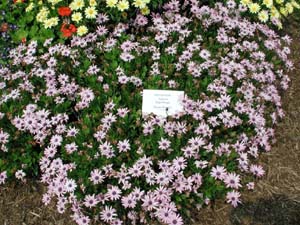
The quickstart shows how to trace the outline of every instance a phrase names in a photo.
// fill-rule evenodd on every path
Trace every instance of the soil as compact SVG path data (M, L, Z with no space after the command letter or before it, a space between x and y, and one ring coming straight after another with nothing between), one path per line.
M266 176L257 182L255 190L251 192L244 192L242 196L243 204L235 209L222 201L218 201L210 207L200 210L194 218L193 225L300 225L300 151L299 149L300 141L300 37L299 20L300 16L286 22L285 28L284 32L289 34L293 38L292 51L292 58L296 67L294 71L290 73L291 83L290 87L283 97L283 104L286 114L286 116L276 129L276 135L277 143L273 146L272 151L261 156L261 162L266 170ZM29 180L26 184L16 183L11 183L0 189L0 225L76 225L70 219L68 214L61 215L56 212L55 205L43 206L41 199L44 187L36 181Z

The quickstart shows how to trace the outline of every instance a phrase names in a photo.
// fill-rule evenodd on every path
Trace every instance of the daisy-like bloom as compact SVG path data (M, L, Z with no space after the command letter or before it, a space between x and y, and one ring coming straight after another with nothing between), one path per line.
M251 13L255 13L255 14L259 12L261 8L259 4L257 3L250 3L248 6Z
M89 4L92 6L96 6L97 5L97 1L95 0L89 0Z
M122 12L128 9L129 7L129 2L126 0L122 0L118 2L117 6L118 10L120 10Z
M170 146L171 142L169 140L162 138L161 139L158 143L159 143L159 147L158 148L162 150L167 150Z
M146 3L145 0L134 0L133 5L138 8L142 9L142 8L146 7Z
M106 195L108 198L109 199L113 201L119 199L121 197L121 193L122 193L120 189L116 186L112 186L108 189L108 193L107 191Z
M153 195L147 194L149 195L145 195L142 199L142 203L143 201L142 207L146 209L148 211L150 211L154 209L158 206L158 202L156 201L155 200Z
M128 108L120 108L116 110L118 111L117 112L118 116L119 116L123 118L128 114L129 110Z
M150 121L148 121L144 123L143 126L144 130L143 128L143 132L145 135L152 134L154 130L154 128L153 123Z
M148 22L148 21L147 17L144 16L140 14L138 15L137 16L135 20L135 24L139 26L145 26Z
M97 11L95 7L93 6L89 7L88 6L85 10L85 15L87 19L95 19L97 15Z
M75 1L71 2L70 7L72 10L79 10L83 8L85 4L84 1L85 0L73 0Z
M120 152L128 152L126 151L130 150L130 146L129 141L127 138L126 140L120 141L118 142L117 147Z
M236 2L232 0L230 0L226 2L227 7L231 9L234 9L236 6Z
M140 10L143 16L144 15L149 15L150 14L150 10L147 6L145 7Z
M105 36L103 35L107 34L108 30L106 27L101 25L102 26L97 26L97 28L96 32L98 36Z
M17 170L15 173L15 177L18 179L23 180L26 175L24 171L22 170Z
M196 161L195 162L195 166L198 168L204 169L205 168L208 166L208 161L202 160L203 161L199 160L198 160Z
M255 185L254 182L250 182L246 184L248 190L254 190Z
M267 11L266 10L264 10L260 12L259 11L258 18L261 22L267 22L269 19L269 15Z
M67 137L75 137L76 135L79 131L79 130L74 127L72 127L68 129L67 132Z
M106 0L106 5L109 7L116 7L116 5L118 1L119 0Z
M121 49L125 52L129 52L133 50L136 45L134 45L136 44L132 42L128 40L124 42L121 44Z
M196 137L192 137L194 138L189 139L188 143L193 147L198 148L204 145L205 143L204 139L198 136Z
M51 145L56 146L60 146L63 140L62 136L60 135L53 135L51 138L50 143Z
M234 190L229 192L228 192L226 196L227 202L228 203L230 203L233 207L237 207L238 203L241 203L240 196L241 196L240 193Z
M112 222L117 215L116 213L116 209L115 209L110 206L105 206L105 208L101 211L100 216L101 220L108 223L108 222Z
M42 200L43 204L48 205L50 204L51 200L51 198L49 194L48 193L44 193L46 194L43 194Z
M79 225L86 225L90 224L90 218L86 216L83 216L79 217L77 220L76 218L76 223Z
M128 62L132 61L134 58L135 57L131 54L127 52L122 52L124 53L121 53L120 57L123 61Z
M205 50L201 50L199 54L200 57L207 60L209 59L211 55L209 51L204 49Z
M102 143L104 144L99 145L99 149L102 155L108 157L106 158L111 158L115 155L114 152L114 151L111 144L110 143L106 141L107 142Z
M0 131L0 144L4 144L8 143L9 135L8 133L4 132L1 130Z
M137 202L136 203L136 199L132 196L134 195L129 195L127 196L123 196L122 199L122 204L124 207L125 208L133 208L135 207Z
M99 169L95 169L92 171L91 172L89 179L94 185L95 185L99 184L103 182L105 177Z
M226 176L227 173L225 168L222 166L218 166L217 164L217 166L212 168L210 175L216 179L223 180Z
M95 98L93 91L89 88L83 88L81 92L79 94L81 98L82 101L85 102L89 103L90 102Z
M100 70L97 66L98 65L92 65L88 68L87 72L89 75L93 75L97 74Z
M161 172L157 174L156 173L155 180L156 178L156 183L158 183L160 185L168 185L171 181L173 177L171 173L168 171L163 171L165 172Z
M75 142L70 143L72 144L66 144L65 147L66 151L68 154L72 154L73 152L77 151L78 147Z
M263 3L266 7L271 9L273 5L273 0L263 0Z
M177 157L173 160L173 164L176 169L180 170L184 170L186 168L187 164L186 159L183 157Z
M57 151L56 147L55 147L51 145L47 147L46 146L44 153L45 156L49 158L53 158L55 155Z
M4 184L6 179L7 179L7 173L8 172L4 171L0 173L0 184Z
M105 22L109 21L109 17L105 14L103 13L99 13L97 16L96 22L99 24L105 23Z
M76 12L72 14L71 19L73 21L77 23L78 23L82 20L83 16L82 18L82 13L80 12Z
M241 187L240 180L240 176L234 173L228 173L225 177L224 182L226 185L226 187L237 189L240 187Z
M262 166L260 165L251 165L249 170L251 170L249 171L257 177L262 177L265 173L265 172Z
M160 208L156 211L155 215L156 213L157 217L161 219L163 223L167 223L169 220L171 215L175 214L174 213L170 208L167 208L163 207L165 208Z
M79 36L83 36L84 35L88 32L88 28L84 25L82 25L77 28L77 33Z
M65 183L65 190L68 192L74 192L77 186L77 185L75 181L76 180L71 179L67 179L67 181Z
M128 171L129 175L130 173L132 177L138 177L142 175L143 173L142 169L140 168L142 167L136 164L134 164Z
M182 217L178 214L175 213L171 214L167 222L168 225L183 225L183 221Z
M57 25L58 25L58 21L59 21L58 17L51 17L53 18L46 19L44 22L44 26L46 29L51 28Z
M91 195L86 195L84 199L84 204L86 207L91 208L95 206L99 203L99 201L95 196L95 194Z

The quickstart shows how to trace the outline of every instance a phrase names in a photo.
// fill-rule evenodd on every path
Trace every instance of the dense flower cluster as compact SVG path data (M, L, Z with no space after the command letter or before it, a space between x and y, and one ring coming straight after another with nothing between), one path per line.
M73 26L77 28L75 32L68 32L66 33L62 31L64 37L71 37L70 33L75 33L80 36L84 35L88 33L88 23L100 20L107 17L106 15L98 17L99 13L108 11L107 9L120 11L122 12L128 9L133 6L138 9L144 15L151 13L147 5L151 0L135 0L130 3L128 0L107 0L105 3L94 0L74 0L70 2L61 0L55 0L37 1L30 0L26 5L25 9L25 13L35 16L38 23L42 24L44 28L48 29L52 29L58 26L62 27L66 24Z
M127 0L106 0L107 7L116 8L121 12L129 9L131 7L129 6L134 6L135 8L140 9L141 13L145 15L148 14L149 14L149 9L147 5L148 4L149 4L151 0L134 0L131 2Z
M280 28L282 28L281 18L287 16L295 11L300 9L300 4L295 0L253 0L255 1L249 0L241 0L240 3L247 8L250 13L256 15L257 17L260 21L265 23L270 21L274 24Z
M13 32L18 27L14 24L10 23L7 18L7 14L6 10L12 10L12 4L14 4L10 1L8 1L6 5L0 5L0 64L4 63L4 60L6 60L9 53L9 51L13 46L12 39L10 33L11 32Z
M162 12L152 14L150 18L138 13L130 24L120 23L111 27L106 15L98 14L96 30L81 37L69 35L70 43L56 43L49 38L40 49L36 41L20 45L10 52L10 63L0 71L0 185L11 175L23 182L34 160L23 160L35 156L38 160L41 178L47 189L43 196L43 203L48 204L55 198L58 212L63 213L70 207L73 220L80 225L90 224L93 220L108 224L146 224L151 220L170 225L182 225L191 208L199 208L219 197L225 197L227 202L236 207L241 201L241 190L254 188L254 180L264 175L264 168L256 162L262 152L270 150L274 135L274 126L283 115L280 93L288 88L289 79L286 73L294 67L289 59L291 39L287 36L282 37L263 23L254 23L240 15L247 9L230 1L225 4L217 3L214 7L202 6L197 0L179 1L173 0L164 4ZM171 116L163 117L141 114L143 89L183 90L186 96L182 100L183 112ZM59 9L58 14L64 17L72 17L79 1L73 0L70 5ZM18 166L11 167L10 160L17 158L21 160ZM70 26L65 26L65 33L76 31ZM55 5L61 1L47 1ZM25 140L15 143L20 136Z

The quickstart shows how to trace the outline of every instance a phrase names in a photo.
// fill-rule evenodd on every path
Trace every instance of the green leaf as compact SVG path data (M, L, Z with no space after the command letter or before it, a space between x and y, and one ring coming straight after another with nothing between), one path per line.
M16 42L17 41L18 42L22 40L22 39L27 37L28 36L28 32L27 31L23 29L19 29L15 34L14 38Z

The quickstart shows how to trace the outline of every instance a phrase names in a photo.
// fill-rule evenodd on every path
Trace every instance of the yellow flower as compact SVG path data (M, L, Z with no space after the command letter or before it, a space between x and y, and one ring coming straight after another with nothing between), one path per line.
M77 34L80 36L82 36L88 32L88 30L86 26L82 25L83 26L79 26L77 29Z
M276 0L276 3L281 4L285 1L283 0Z
M291 4L297 9L300 9L300 4L293 0L292 2L291 0Z
M44 7L43 7L39 12L36 17L36 18L38 22L42 22L42 23L46 20L49 13L49 12L48 8Z
M26 7L25 11L27 12L29 12L34 8L34 4L32 2Z
M56 5L58 3L62 1L63 0L49 0L47 1L53 5Z
M122 1L118 2L117 7L120 11L123 11L129 8L129 2L126 0L120 0Z
M250 3L248 6L251 13L258 13L260 11L260 7L259 4L255 3Z
M262 22L267 22L269 18L268 12L264 10L262 11L258 14L259 21L260 20Z
M285 16L289 15L288 14L288 12L286 8L282 7L280 9L280 13Z
M70 4L70 8L73 10L78 10L83 8L85 4L83 0L75 0Z
M108 7L115 7L118 1L119 0L106 0L106 3Z
M72 21L77 22L77 23L81 21L82 17L82 14L79 12L75 12L77 13L73 13L71 17Z
M57 25L59 20L58 17L53 17L49 19L46 19L44 22L44 27L47 29L53 27Z
M276 19L280 18L280 14L278 10L274 7L273 6L270 12L271 19L272 18L278 18Z
M293 5L291 4L293 3L287 3L286 6L286 8L289 14L293 13L294 9Z
M90 0L89 3L90 6L96 6L97 4L96 0Z
M43 8L39 11L42 13L44 13L48 14L49 13L49 9L46 7L41 7Z
M147 6L141 9L141 13L144 15L148 15L150 12L149 8Z
M136 7L141 9L146 7L146 4L144 0L134 0L133 5Z
M245 6L249 5L251 2L252 4L251 0L241 0L241 4Z
M40 5L44 4L43 3L43 1L41 0L37 3Z
M273 4L273 0L263 0L263 4L266 5L267 8L272 8Z
M91 19L92 19L96 18L97 14L97 11L95 7L87 7L85 10L85 14L86 18Z

